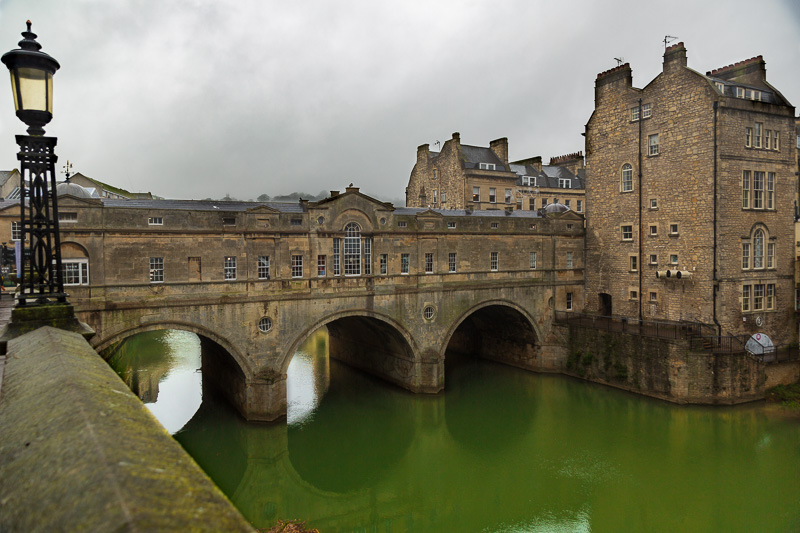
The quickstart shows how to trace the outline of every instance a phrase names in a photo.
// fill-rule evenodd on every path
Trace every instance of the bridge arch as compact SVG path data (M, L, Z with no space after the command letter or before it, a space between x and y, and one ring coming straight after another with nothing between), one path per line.
M191 332L211 340L228 353L245 376L253 376L254 370L251 363L229 340L210 329L198 324L174 320L165 320L161 321L154 321L119 330L101 338L92 338L92 344L97 352L101 352L110 346L127 338L140 333L168 329L174 329Z
M330 358L339 360L413 391L420 388L418 367L420 363L420 352L417 342L408 330L395 320L387 316L368 309L352 309L328 314L315 321L298 334L280 358L280 373L285 375L294 354L310 335L323 326L328 328ZM387 357L376 358L372 353L374 348L379 348Z
M481 302L464 311L453 323L443 338L440 353L444 355L448 348L460 351L468 351L485 358L524 368L534 369L538 366L537 361L541 347L542 332L534 319L528 310L512 301L503 299L494 299Z

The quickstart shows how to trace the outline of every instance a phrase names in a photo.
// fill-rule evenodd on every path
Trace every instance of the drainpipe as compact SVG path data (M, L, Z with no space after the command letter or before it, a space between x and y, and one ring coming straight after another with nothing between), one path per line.
M717 334L721 337L722 329L717 317L717 296L718 288L717 251L717 202L717 152L718 148L717 139L717 134L718 110L719 102L714 100L713 105L713 203L713 255L712 259L713 267L712 294L712 309L713 321L717 328Z
M637 185L638 193L638 243L637 247L638 256L637 260L638 280L638 318L640 322L643 320L643 311L642 304L643 300L642 287L642 274L643 270L642 257L642 241L643 237L642 218L642 121L642 99L638 99L638 111L639 115L638 128L638 187Z

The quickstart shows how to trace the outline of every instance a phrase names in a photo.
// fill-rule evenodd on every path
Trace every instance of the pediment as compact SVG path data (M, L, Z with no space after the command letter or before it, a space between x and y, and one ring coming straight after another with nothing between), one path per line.
M270 207L266 205L261 205L246 209L247 214L280 214L280 211L274 208Z
M416 218L434 218L441 219L445 216L439 212L435 211L431 209L426 210L416 214Z

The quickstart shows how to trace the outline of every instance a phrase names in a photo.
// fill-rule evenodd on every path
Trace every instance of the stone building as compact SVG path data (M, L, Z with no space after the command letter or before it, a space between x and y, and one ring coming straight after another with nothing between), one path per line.
M451 139L445 142L440 152L433 152L427 143L418 147L416 164L412 170L406 192L406 206L413 207L488 210L497 209L520 210L536 210L550 203L561 203L580 213L583 212L585 182L582 152L551 158L549 165L543 166L541 157L534 157L509 163L507 138L501 138L490 142L489 148L461 144L459 133L454 133Z
M586 311L649 320L687 320L716 325L723 335L768 335L776 345L796 341L796 323L793 315L794 209L797 157L794 108L766 79L765 63L760 56L702 74L687 67L687 52L682 42L665 49L662 72L642 89L634 87L629 63L599 74L595 86L595 109L586 126L586 164L587 170Z

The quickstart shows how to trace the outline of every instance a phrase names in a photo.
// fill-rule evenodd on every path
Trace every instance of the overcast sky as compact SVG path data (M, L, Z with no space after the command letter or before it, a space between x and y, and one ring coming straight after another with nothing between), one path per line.
M703 72L761 54L766 59L768 80L796 106L800 100L800 2L796 0L753 0L643 2L626 0L582 1L495 0L491 1L255 0L0 0L0 52L16 48L28 18L44 50L62 64L55 78L54 118L46 133L58 137L59 170L68 159L77 172L132 191L148 191L167 198L219 198L227 194L242 199L300 191L339 190L353 182L361 191L385 200L401 200L420 144L446 141L457 130L464 144L487 146L490 140L507 136L511 160L540 155L543 159L584 149L582 131L592 111L596 73L615 67L620 56L632 64L635 87L643 87L661 71L665 35L677 36L687 46L689 66ZM0 169L18 168L14 135L25 131L14 115L9 82L0 83Z

